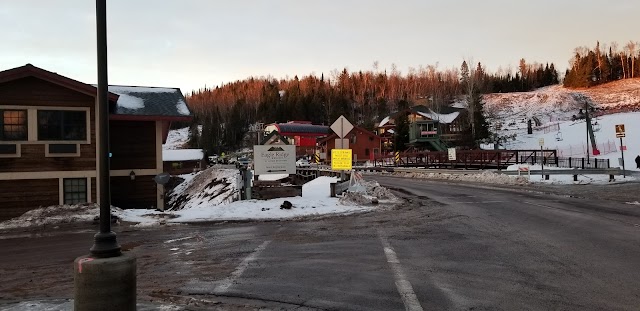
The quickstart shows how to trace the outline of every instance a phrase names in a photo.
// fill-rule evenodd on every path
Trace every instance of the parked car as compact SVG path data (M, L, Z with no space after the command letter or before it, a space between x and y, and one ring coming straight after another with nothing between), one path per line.
M235 163L237 168L244 167L248 167L250 162L250 159L247 157L239 157Z
M309 161L306 159L300 159L296 161L296 166L302 168L307 168L311 166Z

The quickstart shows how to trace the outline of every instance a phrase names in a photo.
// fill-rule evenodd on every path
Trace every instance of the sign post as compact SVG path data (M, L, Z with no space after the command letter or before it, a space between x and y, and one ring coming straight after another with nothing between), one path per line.
M625 128L624 124L617 124L619 125L615 125L616 135L616 137L620 139L620 146L622 158L622 162L623 178L626 178L625 168L624 155L624 150L625 148L623 144L623 140L622 138L626 136L625 133Z
M541 149L541 176L544 180L544 153L543 149L544 143L544 138L540 138L539 140L539 144Z
M336 148L332 152L332 169L334 169L333 158L334 160L334 152L337 150L349 150L349 154L351 157L351 149L348 149L348 140L343 139L354 127L342 114L330 127L336 134L340 138L336 140ZM341 181L345 180L344 170L342 170L341 175ZM350 156L349 161L349 171L351 168L352 160ZM344 153L339 152L339 154L344 155Z

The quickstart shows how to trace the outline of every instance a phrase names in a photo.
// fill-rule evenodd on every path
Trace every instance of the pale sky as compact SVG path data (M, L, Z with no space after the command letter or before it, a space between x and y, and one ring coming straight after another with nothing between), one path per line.
M517 68L518 60L524 57L527 61L553 62L562 70L566 69L574 49L579 46L593 47L598 39L605 44L617 41L621 47L630 40L640 41L637 19L640 14L639 0L395 0L335 0L315 1L293 0L247 0L243 1L193 0L108 0L109 84L180 87L183 92L255 76L271 75L278 78L324 73L328 77L333 69L370 70L378 60L380 69L390 69L394 63L403 74L413 67L439 64L439 68L459 68L463 59L479 60L493 73L499 66ZM96 83L95 0L0 0L0 71L29 63L86 83Z

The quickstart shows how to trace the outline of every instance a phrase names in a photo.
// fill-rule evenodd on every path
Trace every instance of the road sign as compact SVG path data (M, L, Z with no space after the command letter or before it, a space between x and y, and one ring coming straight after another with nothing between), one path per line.
M539 138L539 144L540 146L544 146L544 138Z
M349 140L347 139L342 139L338 138L340 139L335 139L335 149L349 149Z
M317 164L321 163L320 162L320 157L319 153L315 153L314 156L314 162Z
M352 149L333 149L331 152L331 164L332 170L352 170Z
M456 159L456 149L454 148L448 148L448 160L453 161L457 160Z
M624 124L617 124L616 126L615 124L616 137L619 138L625 137L625 128Z
M343 116L341 115L330 127L338 136L339 138L343 138L353 129L353 125Z
M296 159L296 151L294 145L254 145L254 169L256 175L271 174L296 174L296 167L295 163Z

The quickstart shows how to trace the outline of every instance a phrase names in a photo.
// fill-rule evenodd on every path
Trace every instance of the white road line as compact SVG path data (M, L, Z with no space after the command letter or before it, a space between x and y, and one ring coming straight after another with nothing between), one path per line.
M378 232L379 236L388 262L393 272L396 286L405 306L405 311L423 311L423 310L411 285L404 273L396 254L385 236L379 231Z
M221 281L219 285L215 287L214 292L219 294L224 293L231 287L244 272L248 267L251 262L256 260L260 253L269 245L271 241L265 241L260 245L249 255L245 258L231 274L231 275L222 281Z
M451 203L460 204L480 204L497 203L503 203L507 201L464 201L462 202L453 202Z

